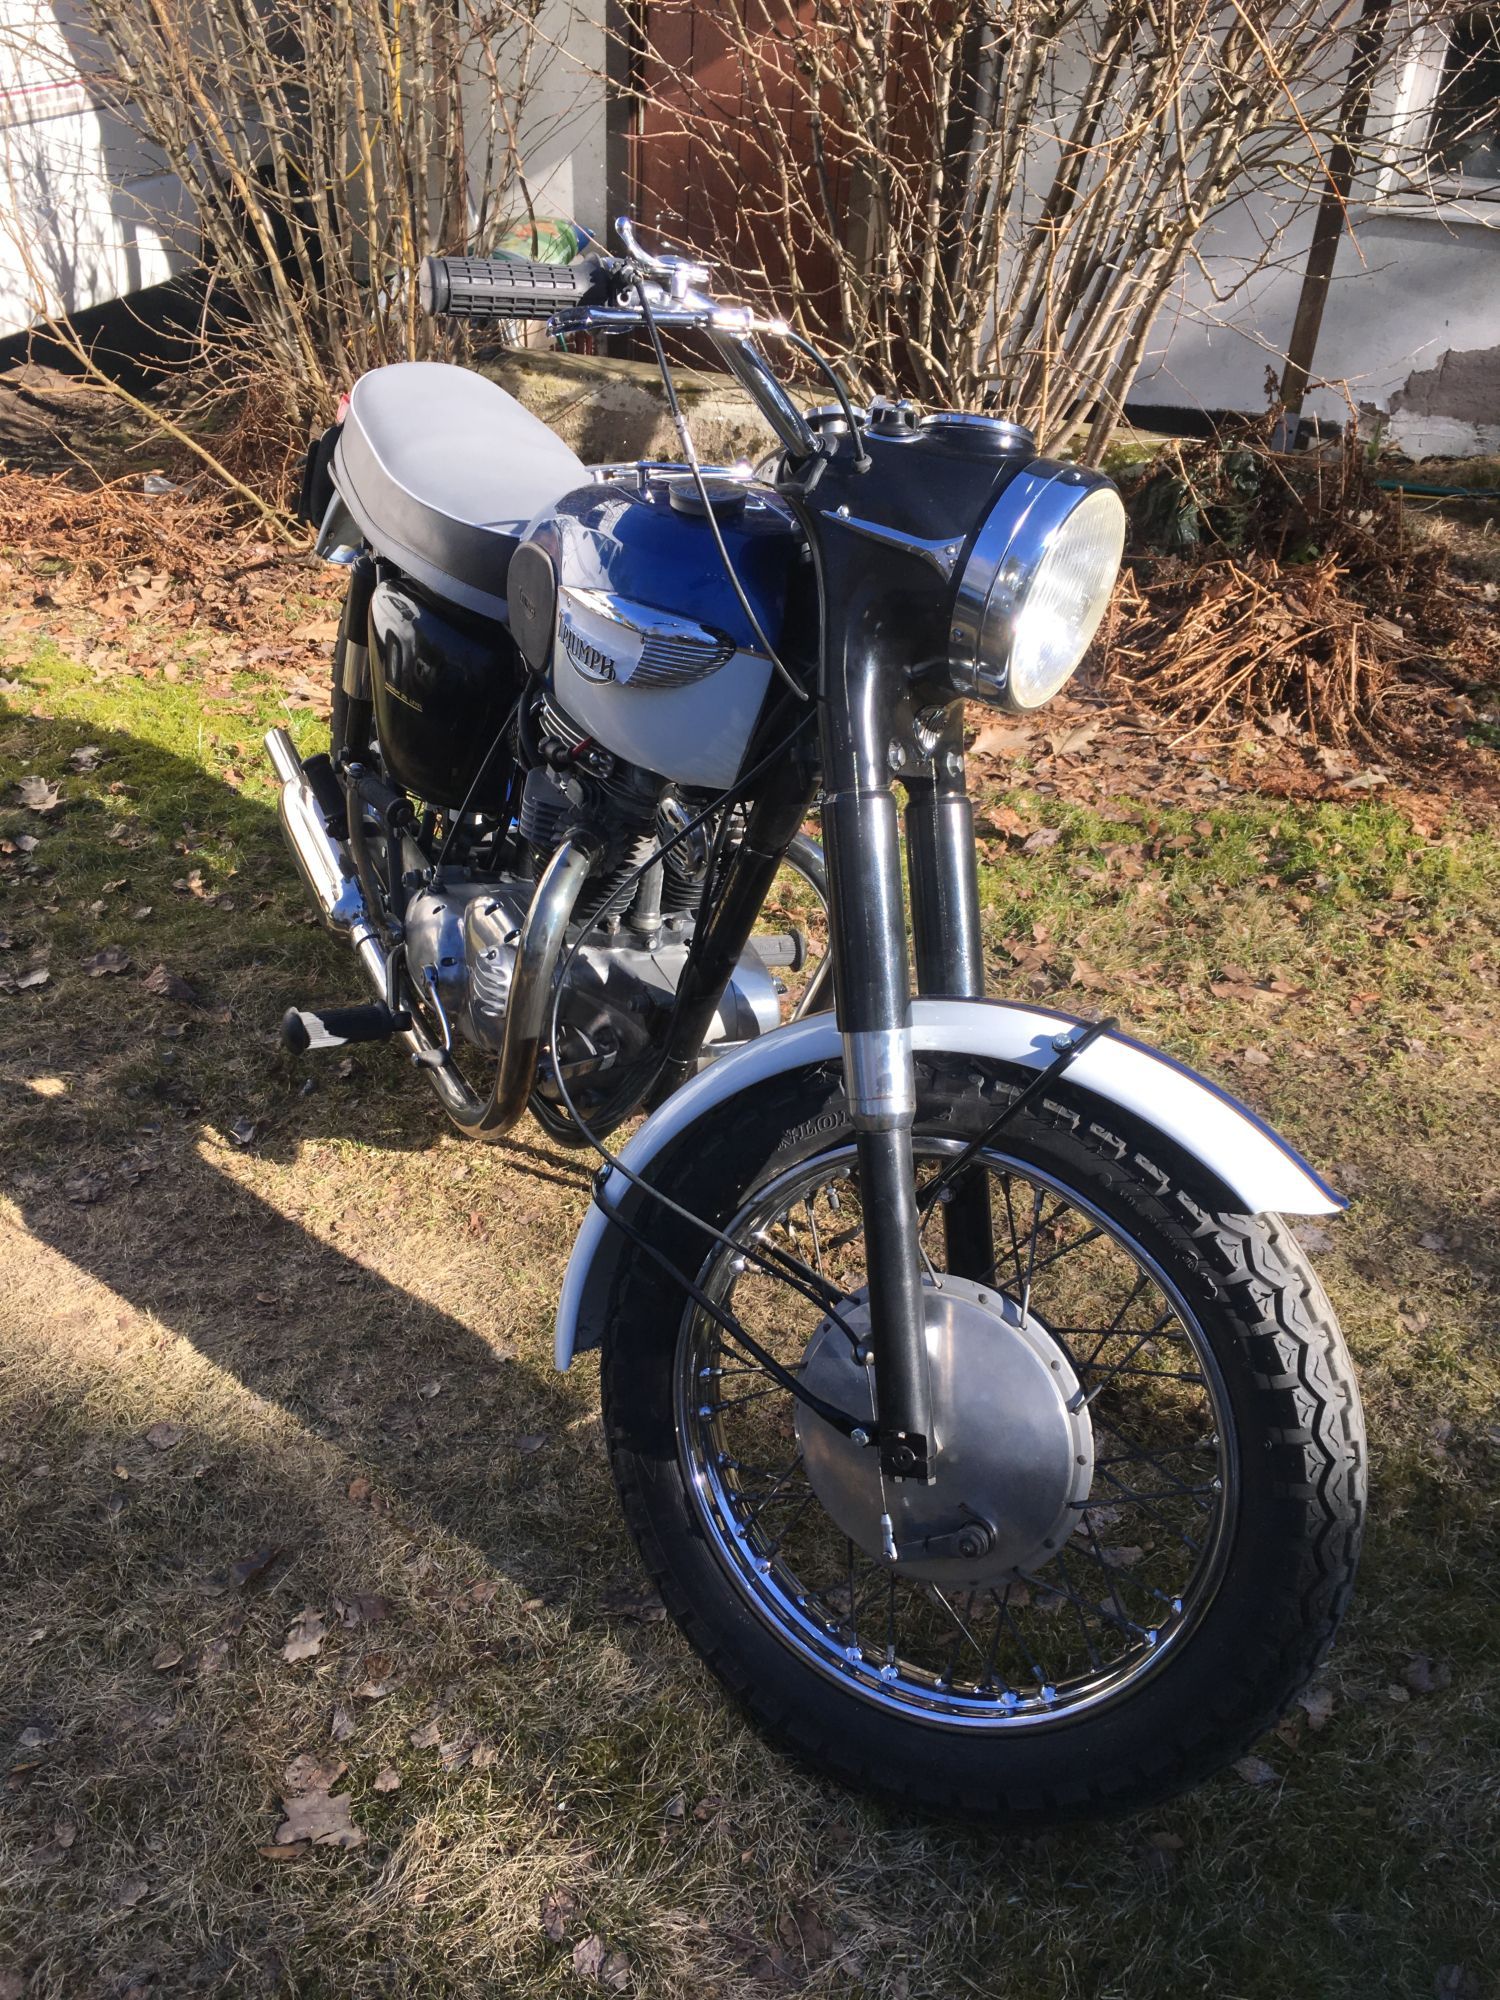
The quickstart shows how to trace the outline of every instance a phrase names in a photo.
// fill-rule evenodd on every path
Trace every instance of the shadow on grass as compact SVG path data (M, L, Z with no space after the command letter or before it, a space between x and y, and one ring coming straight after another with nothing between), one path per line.
M577 1418L577 1396L511 1345L519 1317L539 1336L548 1305L525 1266L565 1250L551 1189L587 1196L583 1158L524 1138L503 1150L438 1147L447 1129L425 1083L385 1050L351 1050L297 1064L281 1052L275 1030L287 1005L365 998L345 947L306 923L301 890L268 799L222 783L199 764L130 735L0 711L5 759L51 779L86 745L99 754L91 772L63 779L64 803L52 814L0 811L0 836L30 833L36 848L7 855L11 976L45 954L48 984L0 999L0 1123L6 1134L4 1177L32 1235L251 1389L357 1459L397 1507L411 1505L506 1570L548 1474L524 1462L503 1476L513 1433L552 1435ZM382 1274L408 1231L430 1266L413 1290ZM191 982L199 1005L152 996L144 978L157 963ZM90 977L85 962L113 943L132 959L126 974ZM463 1295L463 1269L475 1269L472 1320L432 1302ZM492 1211L501 1211L497 1259L480 1269ZM506 1277L525 1277L529 1305L518 1313ZM443 1452L461 1401L463 1450ZM451 1200L450 1183L473 1174L474 1194ZM308 1164L309 1151L336 1156L332 1175ZM493 1426L491 1451L473 1450L481 1425ZM252 1181L288 1194L284 1213ZM347 1193L341 1212L328 1212L334 1182ZM545 1578L517 1576L529 1595Z

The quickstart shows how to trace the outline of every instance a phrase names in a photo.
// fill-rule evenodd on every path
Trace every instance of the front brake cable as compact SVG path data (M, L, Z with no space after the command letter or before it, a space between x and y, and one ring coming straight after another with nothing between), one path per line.
M947 1186L986 1148L1010 1121L1039 1098L1094 1042L1117 1027L1117 1017L1107 1017L1091 1025L1064 1043L1056 1038L1052 1045L1056 1052L1053 1060L1025 1086L991 1124L944 1167L922 1191L918 1204L919 1215L925 1216Z

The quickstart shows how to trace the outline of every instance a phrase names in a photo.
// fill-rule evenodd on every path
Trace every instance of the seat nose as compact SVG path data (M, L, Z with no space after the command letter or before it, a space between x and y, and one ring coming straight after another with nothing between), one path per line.
M435 593L485 617L506 619L506 572L522 530L536 514L587 479L586 467L563 441L498 385L469 370L445 363L395 363L365 374L354 385L333 463L334 483L370 546Z

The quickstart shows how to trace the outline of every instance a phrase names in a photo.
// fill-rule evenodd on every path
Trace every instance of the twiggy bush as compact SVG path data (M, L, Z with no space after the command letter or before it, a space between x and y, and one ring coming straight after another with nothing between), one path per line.
M85 13L100 50L100 72L89 81L160 153L187 190L207 280L203 356L220 379L235 381L250 433L323 421L353 377L375 364L444 351L451 337L419 314L412 276L425 253L488 246L500 230L528 217L531 205L521 148L523 125L538 72L558 54L557 0L137 0L85 0Z
M1161 310L1189 266L1213 245L1214 219L1247 196L1263 203L1262 262L1288 257L1287 224L1331 186L1340 138L1367 164L1382 138L1366 117L1360 15L1380 17L1372 40L1379 64L1391 67L1453 0L961 0L907 7L872 0L655 0L633 54L659 144L689 162L681 218L699 233L705 208L725 254L767 298L790 304L801 330L838 346L864 388L897 382L940 403L974 407L989 399L1036 430L1043 446L1100 458ZM645 185L669 192L643 147Z

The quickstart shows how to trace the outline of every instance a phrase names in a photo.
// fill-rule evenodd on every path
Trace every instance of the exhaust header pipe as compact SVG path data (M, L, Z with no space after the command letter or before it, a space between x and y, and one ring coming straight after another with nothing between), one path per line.
M283 833L310 897L332 930L347 937L375 997L408 1024L400 1032L417 1064L426 1069L449 1117L471 1136L494 1141L509 1131L525 1110L534 1082L554 978L574 907L598 853L588 839L565 840L552 857L533 896L518 944L499 1060L487 1102L472 1091L444 1049L429 1037L414 1010L402 1007L390 956L382 947L348 856L332 836L295 747L283 728L269 730L264 744L280 783L278 813Z

